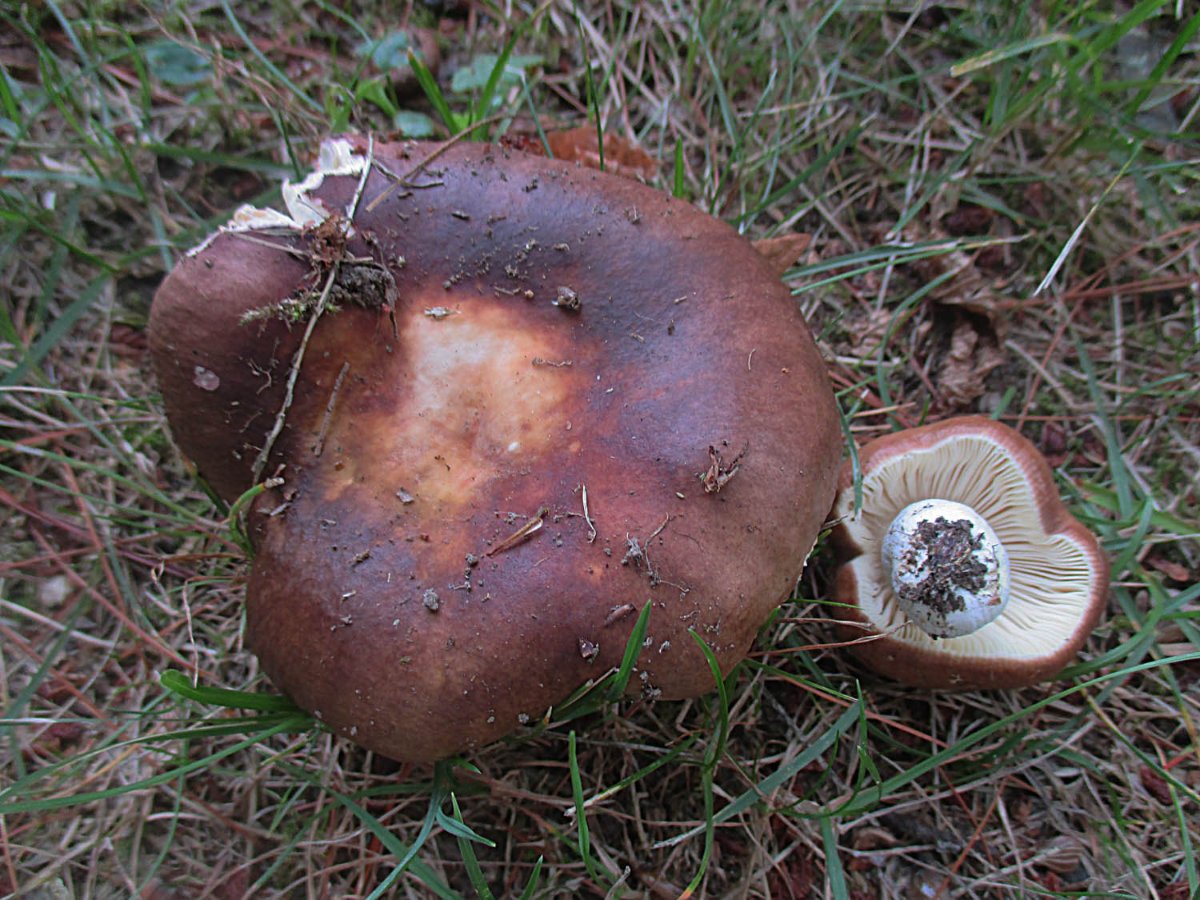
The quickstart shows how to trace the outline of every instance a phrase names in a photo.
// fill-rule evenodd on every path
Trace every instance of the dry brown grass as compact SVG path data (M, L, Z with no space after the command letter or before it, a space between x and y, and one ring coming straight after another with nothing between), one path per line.
M594 66L601 122L665 162L657 183L670 189L679 146L679 183L693 200L757 237L798 231L812 236L805 258L788 275L825 352L855 439L969 410L998 414L1040 445L1075 511L1098 531L1115 562L1109 614L1061 683L1015 693L928 694L877 681L826 642L831 561L823 548L731 687L727 711L713 700L610 706L573 725L590 842L582 855L565 727L476 753L452 784L465 822L497 846L475 846L482 876L496 896L519 896L541 860L539 896L677 897L700 871L705 896L997 897L1090 892L1178 899L1200 889L1200 741L1197 737L1200 582L1200 326L1196 20L1163 5L1141 23L1095 11L1032 6L1023 15L952 5L896 14L862 6L829 14L802 4L685 6L592 4L577 21L569 4L550 2L517 46L542 57L528 89L508 88L504 108L577 124L588 107L583 51ZM54 897L371 896L430 896L432 882L469 896L474 884L458 840L436 828L410 872L386 882L426 816L432 772L377 759L278 710L242 713L182 700L158 684L163 670L176 669L208 686L270 692L241 641L241 555L223 520L167 441L141 334L151 292L172 259L238 202L264 197L343 115L351 128L388 130L388 115L353 87L379 75L354 56L356 24L320 6L263 5L232 19L218 7L91 10L46 3L3 10L1 124L9 134L0 181L0 669L0 894ZM441 32L444 75L501 45L512 29L484 5L439 16L419 4L402 15ZM714 809L755 798L717 826L705 870L704 754L724 720L730 736L713 774ZM167 36L207 63L196 85L146 50ZM404 21L366 6L356 23L376 38ZM1161 72L1153 66L1190 27L1191 37ZM960 74L949 68L988 50L997 56Z

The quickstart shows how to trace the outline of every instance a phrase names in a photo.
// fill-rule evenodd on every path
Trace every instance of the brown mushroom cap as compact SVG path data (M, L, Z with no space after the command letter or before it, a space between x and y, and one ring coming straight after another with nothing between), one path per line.
M1013 688L1027 686L1054 676L1074 658L1097 623L1107 598L1109 565L1094 535L1073 518L1057 494L1050 468L1036 448L1015 430L988 418L968 416L894 433L872 441L860 450L861 507L855 515L854 476L850 462L843 466L835 508L834 546L843 562L836 575L835 599L848 605L838 613L861 626L842 629L847 640L875 634L876 639L852 645L855 653L872 669L904 683L925 688ZM883 537L894 517L910 503L929 498L957 501L973 508L991 525L1008 554L1012 580L1008 605L996 620L963 637L933 638L905 619L879 556Z
M494 741L618 664L639 610L653 604L633 687L676 699L710 691L713 677L689 630L703 637L726 671L744 655L762 622L793 587L832 500L841 450L840 426L826 372L796 305L764 260L733 230L688 205L634 182L487 145L453 145L424 165L437 144L375 144L333 293L338 303L312 327L283 426L257 473L255 465L285 402L287 382L329 265L329 223L316 229L268 228L220 233L179 264L155 298L151 321L152 353L175 439L222 497L234 499L258 478L280 473L285 483L259 496L248 519L256 553L247 596L249 638L271 680L338 732L394 759L426 761ZM301 194L334 212L351 207L361 176L348 172L308 182ZM289 325L282 301L299 296L309 305ZM540 517L542 526L519 541L513 537Z

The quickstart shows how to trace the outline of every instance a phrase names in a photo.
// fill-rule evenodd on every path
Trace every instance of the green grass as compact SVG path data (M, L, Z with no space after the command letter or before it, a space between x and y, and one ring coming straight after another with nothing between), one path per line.
M552 2L505 16L484 4L471 19L444 18L417 3L409 23L367 5L347 15L330 4L132 8L122 4L28 4L0 9L0 31L19 38L0 55L0 703L0 892L139 893L169 888L187 896L680 896L872 896L933 886L961 896L1194 896L1199 890L1200 493L1200 298L1195 283L1200 247L1200 14L1149 0L1119 14L1104 6L1057 3L907 9L738 3L581 5ZM1083 654L1054 684L1019 692L929 694L878 681L830 646L832 553L820 545L792 602L767 626L752 656L709 697L679 704L622 700L634 658L513 739L435 769L395 765L336 739L274 694L241 642L244 553L236 516L215 504L170 446L145 356L143 331L153 287L175 260L241 202L274 203L280 178L299 175L330 129L430 128L438 138L522 133L533 141L569 122L637 143L663 163L654 184L713 212L752 238L803 232L813 241L786 279L821 344L854 441L965 411L1000 416L1041 446L1074 513L1098 533L1114 564L1108 612ZM392 82L363 49L409 25L441 29L441 60L410 63L422 93Z

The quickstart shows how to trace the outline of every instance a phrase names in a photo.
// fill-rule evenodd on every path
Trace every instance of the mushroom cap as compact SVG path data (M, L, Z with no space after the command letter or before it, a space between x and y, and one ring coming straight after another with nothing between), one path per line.
M866 665L885 676L920 688L1021 688L1054 676L1074 658L1097 623L1107 598L1109 565L1094 535L1073 518L1058 496L1048 464L1033 445L1012 428L985 417L967 416L893 433L868 443L860 450L861 508L855 513L854 473L850 462L843 465L834 512L833 543L841 563L835 578L834 598L847 606L841 611L850 624L841 630L846 639L874 637L851 648ZM1011 576L1009 602L1001 615L975 632L959 637L933 638L904 616L882 561L882 542L891 522L907 505L926 498L952 499L971 507L989 523L1007 552Z
M639 610L652 603L645 643L629 688L674 699L712 689L712 673L689 631L703 638L726 672L742 657L772 609L791 592L833 499L842 443L835 401L821 360L794 300L765 261L732 229L683 202L628 180L488 145L373 144L371 160L361 139L325 153L327 173L286 192L293 218L247 213L182 261L158 290L150 322L152 353L175 440L222 497L235 499L258 478L279 474L285 482L257 496L247 522L256 553L247 589L247 636L273 682L339 733L396 760L430 761L499 739L619 664ZM312 325L312 297L326 280L333 251L337 305ZM321 215L350 210L362 179L361 195L344 249ZM269 443L301 345L305 349L278 437Z

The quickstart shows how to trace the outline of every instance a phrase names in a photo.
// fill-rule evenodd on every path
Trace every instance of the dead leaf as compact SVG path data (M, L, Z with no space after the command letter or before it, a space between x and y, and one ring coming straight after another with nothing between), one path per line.
M533 129L532 125L523 126L519 128L512 128L498 139L501 146L537 156L546 156L545 147L540 138L535 132L526 128Z
M942 225L949 234L957 236L983 234L988 230L995 215L994 211L986 207L968 203L960 203L957 208L942 218Z
M117 322L112 325L109 337L111 353L124 359L135 361L142 359L148 350L148 339L145 330L125 323Z
M1139 779L1146 792L1163 804L1171 804L1171 793L1167 783L1157 772L1148 766L1143 765L1139 770Z
M1004 245L989 245L970 251L955 249L913 262L912 267L921 281L927 283L943 278L939 285L930 292L930 299L941 306L956 307L987 319L989 326L999 334L1003 334L1007 325L1007 311L1017 305L1010 292L1010 278L985 273L980 261L986 257L990 267L995 265L995 249ZM939 229L928 230L912 228L905 231L904 238L915 241L944 240L949 236Z
M753 241L753 245L756 251L765 258L779 277L783 276L789 269L793 267L810 246L812 238L811 234L796 232Z
M1064 464L1069 457L1069 450L1066 432L1062 425L1054 421L1047 421L1043 426L1039 448L1052 467L1056 468Z
M898 841L895 835L887 829L875 826L866 826L855 830L852 839L852 844L855 849L861 851L869 851L890 848L896 846Z
M630 178L648 180L656 175L659 169L658 161L629 140L611 132L605 132L604 137L604 171ZM547 141L555 158L572 161L591 168L600 169L599 143L594 125L586 125L562 131L552 131L547 134Z
M0 38L0 64L15 76L28 78L32 80L36 79L39 70L38 57L32 48L22 43L14 35Z
M1164 887L1159 888L1157 893L1160 900L1194 900L1194 895L1191 887L1187 881L1181 879L1168 884Z
M878 354L880 345L893 320L893 313L889 310L871 308L864 310L854 308L844 316L844 323L847 340L844 345L838 347L839 354L861 359L873 358Z
M25 756L30 759L61 755L81 740L85 733L84 725L78 722L71 722L55 722L46 728L36 737L31 746L26 749Z
M943 401L952 408L967 408L985 392L985 382L987 375L1006 360L992 334L983 334L966 318L956 324L951 336L949 351L941 362L936 379Z
M1179 563L1166 559L1155 554L1151 554L1145 559L1146 564L1165 575L1170 580L1183 584L1193 583L1194 577L1187 567Z

